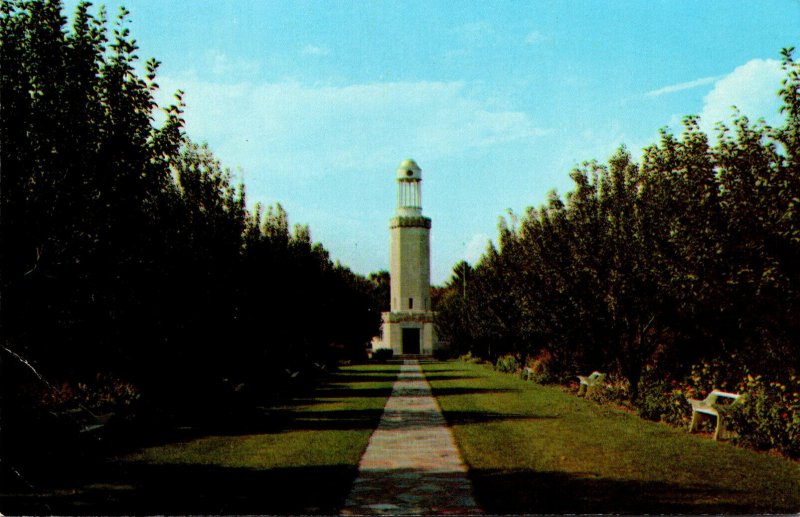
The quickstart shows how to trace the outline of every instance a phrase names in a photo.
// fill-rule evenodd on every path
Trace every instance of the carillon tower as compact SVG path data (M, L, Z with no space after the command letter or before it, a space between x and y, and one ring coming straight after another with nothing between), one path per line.
M396 172L397 186L397 205L396 214L390 221L390 290L391 294L390 311L383 313L382 337L373 341L373 349L391 348L395 355L430 355L438 347L430 296L430 236L431 220L422 215L421 170L413 160L408 159L402 162Z

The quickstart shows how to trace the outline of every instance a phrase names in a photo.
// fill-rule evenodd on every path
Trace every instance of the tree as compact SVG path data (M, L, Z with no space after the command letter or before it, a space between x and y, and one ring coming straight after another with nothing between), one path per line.
M627 379L635 401L645 370L657 369L662 378L684 376L693 364L723 356L733 359L739 369L746 367L778 377L789 376L798 369L800 257L800 169L798 162L800 139L800 65L793 60L793 48L782 51L787 76L780 91L787 124L775 129L737 114L733 130L720 124L718 141L713 147L694 116L686 117L680 138L662 130L660 141L646 148L639 164L623 146L604 164L590 161L570 173L575 185L564 200L552 192L545 206L528 209L522 220L500 224L499 248L490 247L471 273L469 284L459 277L460 263L446 289L438 324L441 332L463 348L492 360L502 353L513 353L523 357L547 350L558 376L596 369L609 370Z
M232 177L206 145L195 144L182 132L183 92L177 92L175 103L161 109L154 101L158 60L145 61L142 73L137 72L137 46L128 29L128 12L123 8L110 27L103 9L94 15L85 1L77 6L70 28L58 0L5 0L0 11L0 96L0 148L3 170L0 206L2 307L3 351L10 357L27 359L45 378L78 383L110 371L141 388L150 402L190 412L216 403L224 410L233 385L252 384L251 394L263 386L262 395L278 391L260 382L317 363L335 361L340 353L362 352L381 319L372 283L331 260L323 245L312 242L308 226L289 227L288 215L280 205L247 211L243 185L234 185ZM4 387L14 394L17 380L3 376Z

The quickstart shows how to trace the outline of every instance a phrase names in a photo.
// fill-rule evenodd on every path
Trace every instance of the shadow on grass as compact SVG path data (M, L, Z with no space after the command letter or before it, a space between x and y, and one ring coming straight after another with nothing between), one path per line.
M483 411L449 411L445 413L445 417L449 426L461 425L478 424L493 422L514 420L521 421L534 421L559 418L554 416L547 416L525 415L499 413Z
M64 486L51 485L35 494L5 492L0 500L0 507L5 514L22 515L56 514L61 515L158 515L309 514L335 514L343 504L357 472L355 467L339 465L259 470L199 465L109 464L74 470L72 483Z
M432 390L434 397L440 397L454 395L490 394L495 393L518 393L522 391L521 389L501 388L480 388L458 387L434 387Z
M0 462L0 513L9 514L210 514L336 513L349 489L356 472L356 465L287 468L267 470L225 468L203 465L139 464L114 459L141 448L183 443L209 436L234 436L302 431L370 430L377 427L383 409L347 407L358 398L390 396L391 388L347 389L341 382L353 382L360 375L334 373L321 386L275 406L242 405L202 412L189 418L177 418L169 414L155 413L124 426L108 425L92 437L67 434L46 426L36 426L42 432L31 437L19 432L13 437L4 432L3 456ZM363 380L375 382L376 376L366 379L372 371L366 371ZM318 400L311 394L336 400ZM381 373L377 377L389 379L389 375ZM7 454L12 448L22 452Z
M453 373L461 375L465 373L465 369L451 368L438 368L434 369L423 369L427 377L430 373L430 375L435 375Z
M359 430L376 428L384 409L347 409L297 412L288 407L287 409L265 411L260 417L253 416L243 420L225 421L210 423L196 427L188 427L160 433L158 437L146 442L139 440L148 447L192 440L209 436L238 436L312 430L321 431Z
M570 474L554 472L471 470L470 477L478 504L488 513L497 514L550 513L554 514L573 513L675 514L748 514L766 512L773 513L796 512L797 508L755 508L741 501L741 491L723 489L709 484L684 485L675 483L598 478L591 474Z
M338 398L342 399L347 398L360 398L387 397L392 393L392 388L355 388L339 387L334 385L332 386L320 389L316 392L316 396L320 398Z
M339 409L316 411L301 410L302 406L312 405L318 407L337 404L356 398L388 398L392 392L392 387L376 388L348 388L342 384L345 377L351 382L363 376L334 374L327 382L312 392L313 396L297 396L278 406L255 406L243 408L228 415L208 414L194 420L179 428L160 428L156 426L152 436L147 436L148 430L153 431L155 426L147 425L148 429L142 429L140 439L135 441L135 448L161 445L177 441L184 441L211 435L234 436L254 434L275 433L298 430L336 430L376 428L383 409L365 409L361 410Z
M435 373L426 373L425 377L429 382L442 381L458 381L478 379L482 379L483 377L468 375L439 375L438 371Z
M384 374L356 373L349 373L347 374L337 374L334 379L336 383L363 383L386 382L393 382L397 379L398 375Z
M312 411L299 414L286 426L285 431L310 430L346 430L375 429L379 422L384 408L380 409L343 410L325 411Z

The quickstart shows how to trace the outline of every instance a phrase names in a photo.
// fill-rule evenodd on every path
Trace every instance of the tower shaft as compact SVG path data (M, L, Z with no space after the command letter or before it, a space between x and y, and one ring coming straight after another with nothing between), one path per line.
M392 219L390 225L390 276L391 312L410 311L422 312L430 310L430 231L431 223L430 219L423 217L409 217L399 216Z

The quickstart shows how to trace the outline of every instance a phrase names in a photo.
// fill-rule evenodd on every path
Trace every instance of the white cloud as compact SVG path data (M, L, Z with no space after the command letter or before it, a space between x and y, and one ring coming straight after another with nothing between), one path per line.
M732 106L736 106L742 114L753 120L763 117L769 124L780 125L783 119L779 111L781 103L777 93L784 75L779 61L774 60L754 59L735 69L729 74L716 82L713 89L704 97L704 105L700 115L702 129L715 134L713 130L715 123L722 121L729 122L732 115Z
M529 33L526 37L525 41L527 44L534 45L547 41L547 37L543 35L540 31L536 30L538 31L533 31Z
M331 52L329 48L308 44L301 50L301 54L305 55L320 56L325 56L330 55Z
M205 55L207 62L205 69L210 70L213 75L223 77L240 76L247 76L257 73L260 68L260 64L254 61L237 58L233 58L221 52L214 50L209 50Z
M161 76L161 105L172 90L185 89L187 134L196 141L206 141L225 166L242 169L250 204L282 202L294 222L310 224L315 241L323 242L334 257L364 273L384 267L388 264L385 223L391 215L394 204L393 171L400 159L411 156L434 173L436 163L463 163L464 157L493 155L492 144L518 141L524 146L544 133L526 113L470 91L465 84L454 82L405 82L338 85L311 84L289 79L273 82L233 81L187 74L181 77ZM475 262L485 250L489 235L472 237L469 247L463 238L455 237L453 252ZM432 264L435 283L448 276L447 260ZM440 197L438 203L451 203L468 193L448 190L449 197ZM432 173L426 191L433 197L437 183ZM466 229L470 236L481 230ZM447 232L443 224L437 232ZM433 252L449 258L446 252ZM444 180L440 174L438 189ZM439 242L448 238L440 234Z
M668 86L647 92L645 95L649 97L655 97L670 93L691 89L713 83L719 80L722 76L712 76Z
M524 112L494 109L487 100L469 96L460 82L424 82L355 84L344 86L318 86L290 80L273 83L211 82L189 77L184 80L162 78L163 91L169 92L180 87L185 90L187 132L194 140L208 140L226 165L243 167L249 178L262 173L313 176L334 170L373 170L395 162L398 156L414 155L430 160L497 143L535 138L543 133Z

